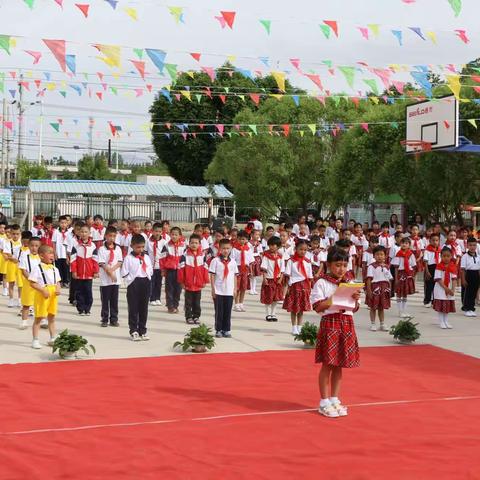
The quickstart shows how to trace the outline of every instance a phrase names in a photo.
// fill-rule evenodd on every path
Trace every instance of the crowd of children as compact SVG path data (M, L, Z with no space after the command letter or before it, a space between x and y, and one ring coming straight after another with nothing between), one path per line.
M300 331L304 313L313 309L313 292L319 281L328 281L328 252L333 248L344 253L347 264L341 281L362 280L365 284L366 304L370 310L371 330L386 330L385 313L395 296L400 317L408 317L407 300L416 290L415 280L418 275L424 276L424 304L437 310L441 328L452 328L447 315L455 311L455 291L461 286L462 309L466 316L476 316L475 309L479 287L480 249L475 236L467 229L444 228L438 223L427 229L421 221L406 230L393 218L381 225L375 221L371 227L351 220L347 224L339 217L307 223L302 215L295 224L283 223L277 228L270 226L264 229L258 218L253 218L243 230L225 227L213 232L205 225L196 225L193 233L186 239L179 227L171 227L169 222L110 221L107 225L99 214L79 220L63 214L55 221L52 217L37 215L30 229L22 232L18 225L0 224L0 272L3 282L3 295L8 297L9 308L20 307L21 329L28 328L28 317L34 314L32 348L40 348L39 327L49 328L51 344L55 338L55 316L57 312L57 297L63 288L69 288L69 301L80 315L91 315L94 280L98 278L101 302L101 327L119 327L119 290L123 284L127 290L129 334L134 341L149 341L147 330L148 308L162 306L162 288L164 283L167 312L174 315L180 311L181 293L185 291L183 308L186 324L200 323L202 290L210 283L215 310L216 337L231 337L231 312L245 312L245 295L255 295L260 284L260 301L265 307L265 321L276 323L278 306L290 313L293 336Z

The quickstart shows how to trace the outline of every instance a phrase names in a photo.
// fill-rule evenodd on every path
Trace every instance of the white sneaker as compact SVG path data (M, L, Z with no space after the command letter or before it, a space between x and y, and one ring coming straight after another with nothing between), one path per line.
M3 296L8 296L8 288L3 288L2 295Z
M380 323L380 325L379 330L382 331L389 331L389 329L384 323Z
M475 311L471 311L471 316L473 317L477 317L477 315Z
M246 308L245 308L244 304L240 304L239 307L240 310L238 311L245 312L246 312Z
M142 335L140 337L142 341L149 341L150 339L150 337L146 334Z
M156 306L162 306L162 302L160 300L156 300L155 302Z
M423 308L431 308L431 303L426 304L422 305L425 307Z
M292 325L292 335L297 335L299 333L298 328L295 324L293 327Z
M372 331L376 332L377 330L377 328L375 324L373 322L370 326L370 331Z
M22 320L22 321L19 327L20 330L24 330L28 328L28 321L26 320Z
M448 328L445 322L442 321L440 324L440 328L445 329L447 329Z
M342 417L343 416L347 416L348 414L348 408L343 405L342 405L340 401L339 402L333 403L331 403L333 407L337 410L338 414L338 416Z
M241 311L239 305L240 304L235 304L233 308L234 309L232 310L237 312Z
M141 341L141 339L138 333L139 332L134 332L130 335L132 340L132 341L136 342Z
M445 325L447 329L451 329L454 327L447 321L445 321Z
M49 341L48 340L47 345L52 346L53 346L54 343L56 339L56 336L52 337L51 337Z
M14 299L9 299L8 304L8 308L12 308L16 307L16 300Z
M466 311L464 315L468 317L475 317L477 316L475 312L471 311Z
M402 319L403 318L410 318L413 316L409 314L410 313L404 312L400 315Z
M148 303L152 306L156 306L157 305L156 301L151 301Z
M40 327L44 329L48 328L48 320L46 319L42 319L40 323Z
M32 344L33 345L31 345L33 349L41 349L42 347L42 346L39 341L38 339L33 339Z
M321 415L331 418L337 418L340 416L339 413L335 407L330 403L322 407L320 405L318 410Z
M22 307L21 302L19 298L16 299L16 305L14 306L18 307Z
M256 295L256 292L254 290L250 290L249 294L252 295Z

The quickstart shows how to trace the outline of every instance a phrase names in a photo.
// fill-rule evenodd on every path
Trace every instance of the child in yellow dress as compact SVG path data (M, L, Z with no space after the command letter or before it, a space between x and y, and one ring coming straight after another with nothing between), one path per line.
M58 295L60 295L61 289L60 283L61 279L59 271L54 265L54 252L53 248L47 245L41 245L39 249L40 264L35 267L29 276L30 285L35 290L34 305L34 323L32 329L33 337L32 348L37 349L42 348L39 339L40 324L42 319L47 318L50 337L48 345L53 345L55 338L55 319L58 307Z
M21 229L19 225L15 224L11 226L10 233L10 239L4 240L3 245L3 255L6 262L6 278L8 285L8 290L9 298L8 307L11 308L20 306L19 295L16 299L14 291L16 283L18 287L18 273L19 271L18 264L21 253L22 244L20 239L21 237Z
M7 231L7 225L4 223L0 223L0 280L2 283L2 296L8 296L8 285L6 281L6 261L3 255L4 242L7 238L6 229Z
M23 285L21 293L22 315L22 320L19 328L24 329L28 328L28 319L30 308L32 308L34 304L35 290L32 288L28 279L34 268L40 264L40 259L38 252L41 242L40 237L32 237L29 241L29 252L22 253L19 266L23 279Z

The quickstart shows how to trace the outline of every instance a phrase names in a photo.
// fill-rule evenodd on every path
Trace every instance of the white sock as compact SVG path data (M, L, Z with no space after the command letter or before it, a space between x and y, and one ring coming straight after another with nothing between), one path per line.
M270 305L271 313L272 316L276 316L277 302L275 302Z
M270 314L270 305L265 305L265 312L266 316L269 316Z
M321 399L320 402L320 407L326 407L331 404L330 399L326 398L327 399Z
M397 299L397 306L399 314L399 316L402 312L402 300L398 298Z
M330 403L335 404L340 403L340 401L338 397L331 397L329 398L330 402Z
M440 326L444 325L445 321L445 314L441 312L438 312L439 324Z
M252 292L256 291L257 281L257 277L253 277L251 280L251 290Z
M402 312L404 313L406 310L407 299L402 299Z

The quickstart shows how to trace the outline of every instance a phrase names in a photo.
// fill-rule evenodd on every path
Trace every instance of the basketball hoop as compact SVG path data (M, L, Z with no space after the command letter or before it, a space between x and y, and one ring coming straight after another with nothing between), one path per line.
M414 153L417 159L418 159L421 154L423 153L432 151L432 144L429 142L418 140L404 140L400 143L405 147L410 147L411 151L411 153Z

